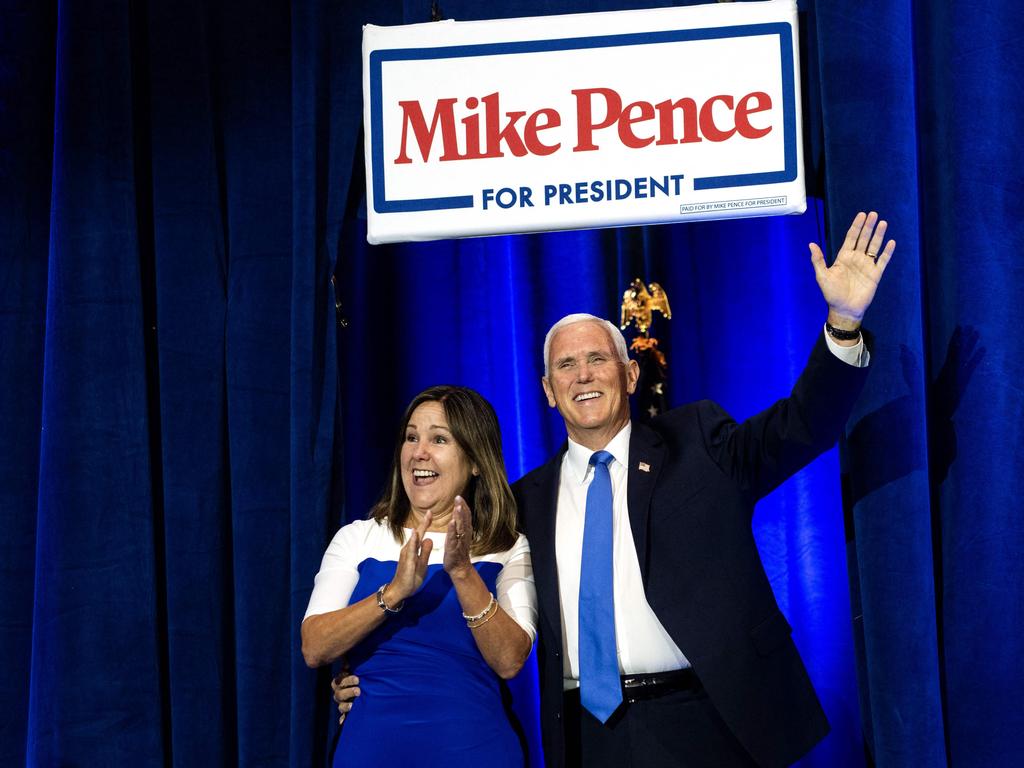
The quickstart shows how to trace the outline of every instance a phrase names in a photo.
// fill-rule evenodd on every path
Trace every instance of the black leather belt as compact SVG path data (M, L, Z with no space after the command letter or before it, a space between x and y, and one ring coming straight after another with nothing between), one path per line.
M681 691L695 691L700 690L702 686L700 681L693 669L688 668L667 672L656 673L623 675L621 679L623 691L623 699L629 703L657 698L672 692Z

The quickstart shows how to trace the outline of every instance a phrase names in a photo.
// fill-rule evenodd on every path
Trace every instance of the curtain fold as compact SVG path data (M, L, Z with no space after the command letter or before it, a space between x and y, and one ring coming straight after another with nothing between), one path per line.
M1024 567L1017 555L1024 544L1020 497L1022 454L1016 432L1024 402L1018 383L1024 358L1007 305L1013 306L1024 289L1024 270L1012 256L1024 243L1020 214L1022 171L1021 109L1016 82L1022 59L1009 2L924 5L904 2L816 5L831 232L839 236L847 207L873 205L886 213L899 246L868 324L878 332L874 371L851 424L845 466L851 576L859 651L858 670L865 736L878 765L1014 765L1024 760L1020 701L1024 693L1020 638L1024 627Z
M848 542L852 577L858 578L854 608L855 630L864 638L861 662L862 720L876 761L881 765L944 765L942 694L937 680L939 670L926 423L921 360L926 330L923 326L918 187L919 162L915 126L916 103L911 3L877 3L862 12L874 23L855 23L848 7L817 4L829 225L834 242L845 233L847 210L870 207L882 211L898 244L897 253L865 324L877 330L872 375L854 413L848 444L848 509L854 534ZM916 357L918 364L905 382L902 358ZM892 44L878 45L877 32L883 28ZM894 461L878 461L878 455L898 457Z
M186 1L173 8L151 7L147 32L152 134L152 183L157 324L159 343L159 392L162 452L165 564L168 616L167 643L171 738L164 755L167 762L185 766L208 760L229 764L238 760L238 721L234 667L235 646L232 503L228 430L226 321L228 315L229 239L223 216L228 184L224 166L224 143L219 54L222 24L199 3Z
M0 764L17 765L25 763L32 656L32 632L35 596L36 540L36 513L38 505L43 366L45 343L55 81L56 4L38 4L35 9L13 9L0 24L0 393L0 518L5 532L0 538L0 658L5 659L6 673L0 676Z
M36 542L26 749L28 760L38 764L102 763L128 753L150 763L161 759L164 714L161 710L159 625L150 430L140 242L134 110L137 106L132 67L132 16L127 3L106 4L102 26L94 21L100 9L87 3L58 5L52 169L37 502L35 520Z
M1017 5L1003 1L939 7L930 12L915 4L915 43L918 86L922 249L927 299L923 308L928 324L926 355L930 486L932 495L939 612L947 754L950 765L1012 765L1024 761L1024 665L1019 664L1024 638L1024 564L1018 554L1024 549L1024 455L1017 429L1024 418L1024 346L1019 342L1015 308L1024 292L1024 266L1016 256L1024 245L1024 140L1020 128L1024 120L1019 90L1024 59L1014 21Z

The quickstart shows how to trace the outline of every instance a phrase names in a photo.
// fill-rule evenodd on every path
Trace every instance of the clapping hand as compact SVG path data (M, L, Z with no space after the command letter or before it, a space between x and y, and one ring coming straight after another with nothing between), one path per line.
M470 557L471 546L473 539L472 516L467 504L461 496L456 496L452 516L447 528L445 546L444 561L444 568L447 573L454 578L465 574L467 570L472 568Z
M895 240L889 240L882 249L887 222L879 221L877 212L861 213L857 214L832 265L827 267L821 249L814 243L809 244L816 280L829 307L829 322L838 327L855 330L859 326L865 312L873 299L880 279L895 249Z
M401 550L395 575L385 591L384 596L385 602L395 609L406 599L416 593L424 581L430 554L434 543L424 536L432 521L432 514L428 511L419 525L412 532Z

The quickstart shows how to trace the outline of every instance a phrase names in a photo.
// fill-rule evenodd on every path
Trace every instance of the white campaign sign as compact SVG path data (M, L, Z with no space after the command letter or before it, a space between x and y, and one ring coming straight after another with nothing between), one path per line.
M793 213L805 211L795 0L720 3L689 7L473 22L440 22L393 27L365 26L363 38L363 78L369 243L375 243Z

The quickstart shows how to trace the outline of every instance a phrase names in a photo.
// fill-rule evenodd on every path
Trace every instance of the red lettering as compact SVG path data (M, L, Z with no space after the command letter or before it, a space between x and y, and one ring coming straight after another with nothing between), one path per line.
M608 127L617 120L621 112L621 98L616 91L606 88L572 90L577 99L577 143L572 151L591 151L599 148L592 141L593 131ZM591 104L591 97L594 93L604 97L607 109L605 118L601 122L594 124L593 119L593 112Z
M618 123L618 132L620 139L625 146L631 148L641 148L650 144L655 140L653 136L646 138L640 138L631 130L631 125L638 122L644 122L654 118L655 109L649 102L639 101L630 104L624 109ZM635 108L639 110L639 115L633 118L632 113Z
M412 162L407 152L407 143L408 129L411 127L424 163L428 159L438 125L440 126L444 152L440 159L444 160L459 159L455 135L454 103L458 100L454 98L438 99L429 128L427 127L420 103L416 101L403 101L398 103L403 113L402 134L400 152L394 164L406 164Z
M764 128L754 128L749 121L748 116L753 114L771 109L772 103L770 96L763 92L753 92L741 98L736 108L736 124L739 134L745 138L754 139L767 135L772 129L771 125ZM752 99L757 104L753 107L749 106Z
M737 131L735 127L724 132L715 125L713 111L715 101L721 101L729 110L733 108L733 97L726 95L716 95L707 100L700 109L699 122L702 135L709 140L713 142L725 141Z
M479 115L475 113L471 113L465 117L460 121L464 127L464 133L466 149L464 154L455 159L479 159L485 156L480 152L480 140ZM466 100L466 107L472 110L477 108L479 101L476 97L471 97Z
M691 98L682 98L674 102L667 100L657 103L656 108L659 118L659 132L658 145L668 145L678 143L689 143L702 141L698 131L698 113L696 102ZM674 131L674 113L677 109L682 111L683 125L683 137L677 141Z
M505 156L500 147L503 141L507 144L510 152L518 158L527 155L527 150L515 126L516 122L527 114L523 111L515 111L506 113L509 120L503 129L500 125L501 114L499 103L499 94L496 92L482 98L484 104L486 133L486 150L484 157L492 158Z
M560 141L552 145L547 145L541 142L538 136L539 131L560 126L561 122L559 114L555 109L545 108L534 113L528 118L524 135L526 147L533 155L546 156L557 151L561 146ZM541 117L545 118L545 122L542 126L538 124Z
M621 94L610 88L595 87L571 91L576 98L577 138L573 152L598 150L595 133L614 126L623 147L638 149L655 143L660 146L703 141L722 142L737 134L748 139L758 139L773 131L771 123L760 128L751 122L751 116L773 109L770 95L759 90L737 98L727 94L714 95L700 105L692 98L667 99L659 102L635 101L623 107ZM515 157L552 155L562 147L561 141L547 143L541 139L540 133L561 126L561 116L556 109L543 108L533 112L518 110L502 112L499 91L480 98L470 96L464 101L468 113L456 123L454 98L438 99L428 125L420 101L401 101L402 127L400 150L394 164L412 163L408 146L411 133L424 163L429 160L438 133L442 147L440 161L504 157L507 152ZM644 123L652 124L645 130L639 130ZM461 139L465 151L458 151ZM676 133L677 123L682 135Z

